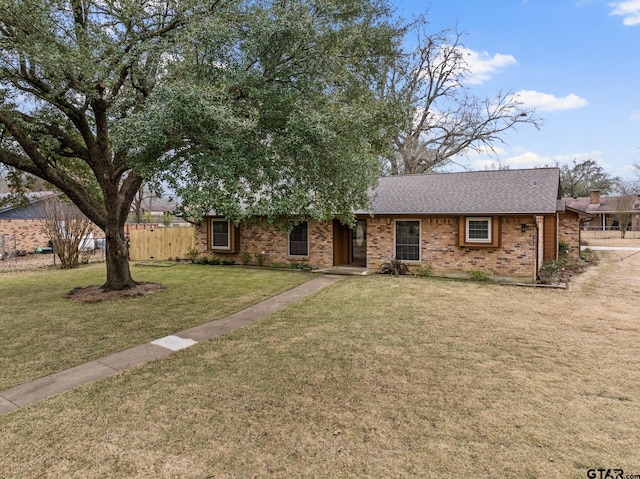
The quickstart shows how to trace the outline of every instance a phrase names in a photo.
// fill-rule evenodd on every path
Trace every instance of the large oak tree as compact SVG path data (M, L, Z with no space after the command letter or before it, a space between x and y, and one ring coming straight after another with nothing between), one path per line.
M282 215L322 218L336 215L349 222L353 209L367 203L366 192L378 175L376 164L396 119L391 102L374 97L371 86L379 70L395 57L399 32L385 21L389 13L383 0L252 1L196 0L0 0L0 163L46 180L64 193L74 204L106 234L106 290L133 287L128 261L128 249L123 229L133 199L144 180L166 182L176 190L189 214L197 217L212 209L235 219L255 214L275 221Z

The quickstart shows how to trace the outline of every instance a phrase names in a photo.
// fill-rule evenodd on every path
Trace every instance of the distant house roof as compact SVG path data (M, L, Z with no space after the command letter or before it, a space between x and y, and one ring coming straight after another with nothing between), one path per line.
M594 204L590 204L590 197L564 198L567 206L593 214L615 214L617 211L616 201L619 196L599 196L598 202ZM636 195L634 199L633 208L632 212L640 212L640 195Z
M373 214L405 215L420 214L491 215L498 214L552 214L564 209L559 202L559 168L539 168L534 169L462 172L422 175L405 175L385 177L381 178L377 187L370 192ZM359 211L361 215L370 211Z
M40 192L26 193L26 201L19 204L14 204L10 203L0 207L0 219L42 219L44 215L42 208L41 202L46 199L55 197L59 195L59 193L48 191L42 191ZM4 199L10 198L13 194L0 194L0 205Z
M161 213L159 214L168 213L173 213L176 209L176 203L169 199L156 197L155 196L150 198L146 197L142 200L141 204L141 208L143 212ZM132 207L133 210L133 204Z

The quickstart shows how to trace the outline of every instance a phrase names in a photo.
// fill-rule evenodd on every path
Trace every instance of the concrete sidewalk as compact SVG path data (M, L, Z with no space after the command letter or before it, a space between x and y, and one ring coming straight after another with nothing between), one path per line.
M323 275L299 286L233 314L114 354L5 390L0 392L0 416L43 399L91 382L110 376L133 367L167 355L177 351L256 322L315 292L344 278L344 276L332 275Z
M590 246L581 246L581 250L589 249L595 251L640 251L640 247L631 247L609 246Z

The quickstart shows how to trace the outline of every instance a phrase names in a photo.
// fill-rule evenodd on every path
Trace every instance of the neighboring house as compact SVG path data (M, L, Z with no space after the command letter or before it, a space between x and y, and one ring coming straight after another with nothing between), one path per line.
M501 279L533 282L543 261L557 259L559 240L569 244L569 255L578 256L580 243L580 218L586 215L575 208L567 208L559 195L559 170L555 168L394 176L381 178L377 187L370 192L371 210L356 212L357 221L351 229L337 221L301 222L288 234L252 222L236 225L225 218L213 215L204 218L196 233L196 248L200 253L224 255L238 260L245 256L265 253L266 263L306 262L312 268L330 268L334 266L348 265L376 269L391 258L397 258L414 268L429 267L435 275L461 277L476 271Z
M618 220L618 210L622 207L626 216L629 220L626 228L635 231L640 230L640 195L634 195L629 197L629 201L618 201L622 197L616 196L601 196L599 190L593 190L589 192L589 197L566 198L565 201L568 206L584 211L592 215L593 219L583 223L583 229L599 231L614 230L619 230L620 226Z
M150 223L167 226L173 224L182 224L187 222L184 219L174 214L177 205L168 199L151 196L146 196L140 201L134 200L131 207L131 212L128 219L128 223Z
M5 252L14 250L26 253L33 253L39 248L45 248L49 246L49 240L44 231L43 222L47 215L44 202L57 198L61 194L49 191L25 193L25 201L15 204L8 204L0 207L0 248ZM82 240L81 249L92 249L96 246L93 234L91 233ZM3 204L2 200L10 195L2 194L0 198L0 204ZM93 230L97 230L95 224Z
M23 251L33 252L37 247L46 247L48 244L48 239L43 232L42 227L42 220L44 217L43 206L43 202L59 195L55 192L45 191L41 192L28 193L26 196L26 202L18 205L10 205L0 206L0 241L4 244L7 249L15 249ZM0 200L7 198L9 194L0 194Z

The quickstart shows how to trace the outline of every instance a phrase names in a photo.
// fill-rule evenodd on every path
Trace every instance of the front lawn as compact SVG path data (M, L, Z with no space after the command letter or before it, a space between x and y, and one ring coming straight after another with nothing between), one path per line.
M104 280L104 264L88 266L73 270L51 270L0 275L0 390L110 354L232 313L296 286L310 279L308 274L197 265L177 265L172 267L132 266L132 273L135 280L161 283L167 288L148 296L89 304L67 300L63 296L75 287L102 284Z
M568 290L549 290L422 278L373 276L348 278L258 323L134 369L0 417L0 470L6 478L54 477L77 478L405 478L586 478L590 469L623 469L626 478L640 473L637 436L640 429L640 294L640 254L623 260L610 253L597 265L572 281Z

